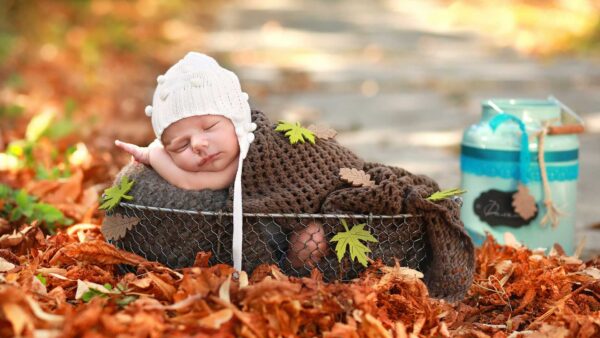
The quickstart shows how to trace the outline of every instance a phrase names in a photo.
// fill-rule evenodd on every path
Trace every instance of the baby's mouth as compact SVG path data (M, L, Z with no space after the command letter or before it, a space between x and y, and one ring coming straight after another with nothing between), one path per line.
M199 163L199 166L202 166L209 163L213 161L219 153L213 153L215 154L208 155L202 159Z

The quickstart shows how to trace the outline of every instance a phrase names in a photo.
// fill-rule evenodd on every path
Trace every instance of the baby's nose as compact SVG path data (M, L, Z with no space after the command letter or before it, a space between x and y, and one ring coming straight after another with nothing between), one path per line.
M191 142L192 148L195 152L202 152L208 145L208 141L205 137L199 136L198 137L194 137Z

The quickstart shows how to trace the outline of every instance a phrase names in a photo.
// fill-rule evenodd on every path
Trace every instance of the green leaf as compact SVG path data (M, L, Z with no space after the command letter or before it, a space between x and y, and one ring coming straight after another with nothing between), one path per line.
M467 191L466 190L458 189L454 188L456 189L449 189L441 191L436 192L427 198L425 199L432 201L437 201L449 198L455 196L463 194Z
M120 306L123 307L138 299L138 296L134 295L128 295L126 296L125 296L116 300L115 303Z
M60 223L64 224L66 220L63 213L60 210L49 204L43 203L35 203L33 207L34 213L33 218L43 221L48 224Z
M313 132L307 129L302 127L298 121L295 124L283 121L279 121L275 131L285 132L285 136L289 138L291 144L295 144L298 142L305 143L306 138L310 143L315 144L315 137Z
M39 272L37 276L36 274L36 278L45 286L47 286L47 279L40 273Z
M28 195L23 189L20 189L15 196L15 202L21 214L29 218L33 215L34 210L33 206L34 208L33 198Z
M345 232L338 232L329 242L337 242L335 250L340 263L347 250L349 247L350 256L350 260L353 261L357 259L359 263L366 267L368 263L366 254L372 251L360 241L371 242L379 242L376 238L372 236L368 230L364 230L365 223L354 225L349 231L345 220L341 220L342 224L346 230Z
M106 294L96 289L92 288L89 289L89 290L84 293L83 294L81 298L83 301L87 303L88 302L93 298L97 296L104 297L108 297Z
M8 186L4 184L0 184L0 199L7 199L12 196L12 189Z
M113 286L111 284L107 283L106 283L102 286L108 290L112 290L113 288Z
M133 180L130 181L127 176L123 176L119 184L105 190L102 199L103 204L98 209L110 210L116 206L123 199L132 201L133 197L125 194L132 188L135 181Z

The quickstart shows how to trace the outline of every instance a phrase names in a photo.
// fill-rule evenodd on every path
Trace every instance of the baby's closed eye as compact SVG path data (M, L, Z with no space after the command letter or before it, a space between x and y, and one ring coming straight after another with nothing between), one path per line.
M179 140L170 144L166 147L168 151L176 152L180 152L182 151L188 146L189 142L186 140Z

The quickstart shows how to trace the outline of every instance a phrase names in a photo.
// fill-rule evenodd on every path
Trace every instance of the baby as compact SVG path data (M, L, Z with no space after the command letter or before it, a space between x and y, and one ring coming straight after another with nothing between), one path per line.
M175 65L164 75L158 76L158 86L154 95L153 106L146 107L146 114L152 117L152 123L157 139L146 148L116 140L116 145L133 156L136 161L150 166L169 183L179 188L189 190L217 190L226 189L234 184L234 239L234 264L240 270L240 260L236 261L235 254L241 255L241 247L236 248L236 237L241 246L239 229L241 208L241 177L242 163L254 138L255 124L251 123L251 111L249 107L247 94L242 92L237 75L219 66L215 60L205 55L197 53L189 53L186 57ZM287 257L294 267L313 266L324 256L328 247L322 226L318 223L312 222L302 229L292 232Z
M326 240L343 230L339 219L326 217L327 221L302 223L278 218L276 223L253 221L251 217L242 218L242 209L248 213L287 214L337 214L388 215L411 214L398 224L389 219L376 223L364 221L378 242L369 244L372 259L380 258L387 264L394 264L397 258L404 265L422 271L431 295L451 300L463 297L472 282L475 264L473 245L460 219L460 206L450 200L431 201L427 198L441 188L429 177L413 174L403 169L365 161L333 139L316 137L315 143L292 143L261 111L250 110L247 94L242 91L236 75L218 65L214 59L198 53L190 53L157 79L158 83L153 99L153 105L146 108L146 114L152 118L152 125L157 138L149 147L142 147L118 141L118 146L155 170L139 171L140 175L159 173L160 185L138 179L136 200L142 204L146 201L176 205L182 200L198 203L198 209L233 211L233 232L227 222L216 224L205 222L196 227L186 222L179 224L164 222L157 216L151 217L176 235L182 230L186 236L164 236L162 228L155 233L144 226L133 227L124 236L123 247L138 246L140 252L158 252L155 256L179 265L178 257L165 257L165 251L189 256L190 252L205 251L204 245L218 242L231 243L234 268L240 270L242 266L242 243L245 243L244 264L249 272L256 261L275 263L278 259L283 271L295 270L297 275L307 275L307 268L317 266L326 278L354 278L357 263L344 257L339 261ZM342 178L339 171L345 168L356 169L368 175L373 184L354 186ZM228 192L223 207L200 203L213 198L218 201L224 190ZM200 232L207 227L211 240L202 239ZM219 249L214 251L222 262L223 250ZM177 189L172 199L170 189ZM357 220L348 225L363 223Z

